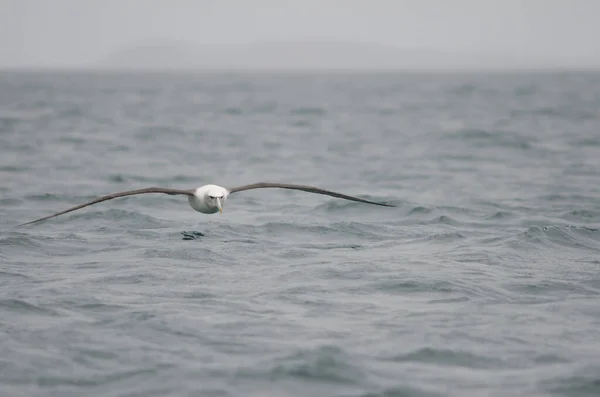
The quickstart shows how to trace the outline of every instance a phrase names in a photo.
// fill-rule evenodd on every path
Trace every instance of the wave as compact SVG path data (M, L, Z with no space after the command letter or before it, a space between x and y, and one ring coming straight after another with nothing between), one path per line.
M319 107L297 107L299 108L295 108L291 109L290 114L293 115L307 115L324 116L327 114L327 110L325 108Z
M146 184L168 184L170 185L178 183L183 183L192 184L196 183L199 185L203 184L197 176L177 174L177 175L159 177L155 175L151 176L145 176L137 174L130 174L120 173L118 174L113 174L108 176L107 179L110 182L122 183L127 182L140 182Z
M29 313L37 315L41 315L58 316L58 312L40 305L36 305L20 299L0 299L0 310L5 310L13 312L20 314L25 313Z
M398 355L388 358L388 360L399 362L408 362L431 363L438 365L457 366L476 369L500 369L508 366L500 358L478 355L470 352L446 349L442 349L427 347L413 350L409 352Z
M600 229L581 226L575 226L570 225L566 226L531 226L514 237L517 242L526 242L539 247L544 247L559 246L573 248L585 248L589 249L600 250Z
M270 363L268 372L271 378L275 380L287 377L309 379L315 381L320 381L333 383L354 384L359 384L366 375L359 366L354 364L355 360L343 350L337 347L331 346L325 346L316 348L300 350L288 356L276 359Z
M555 394L566 395L570 396L593 397L600 395L600 376L597 375L597 367L595 371L590 370L580 375L575 375L568 377L563 376L543 382L542 384L548 392Z
M588 222L595 221L600 221L600 211L596 210L586 209L580 209L576 210L572 210L562 214L562 218L567 220L584 221Z
M532 149L534 141L530 138L523 136L517 132L498 130L472 129L463 129L447 135L446 139L462 140L476 147L501 147L517 149Z
M327 224L316 225L312 224L302 224L294 222L267 222L259 225L251 225L249 224L241 226L247 231L251 231L253 235L273 235L280 236L289 235L306 236L315 235L326 236L330 238L334 236L344 237L351 236L359 237L362 239L373 239L378 240L382 238L388 237L393 234L393 229L380 225L375 226L370 224L357 222L335 222ZM331 243L330 240L325 243Z

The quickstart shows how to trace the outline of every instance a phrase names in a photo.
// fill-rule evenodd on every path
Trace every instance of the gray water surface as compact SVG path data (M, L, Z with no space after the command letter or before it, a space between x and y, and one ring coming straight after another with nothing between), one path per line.
M2 72L0 84L0 396L598 396L600 390L600 73L359 74L178 74L22 73ZM109 201L30 226L15 226L111 192L151 186L190 188L210 183L231 187L261 181L310 184L397 205L389 209L300 192L280 190L253 190L229 196L223 215L204 215L193 211L181 196L143 195Z

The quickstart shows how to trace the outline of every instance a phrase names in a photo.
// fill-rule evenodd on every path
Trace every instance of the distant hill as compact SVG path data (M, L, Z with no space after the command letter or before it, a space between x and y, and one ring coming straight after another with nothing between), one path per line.
M374 70L473 69L561 68L570 66L556 61L501 55L465 53L464 54L425 50L402 50L381 45L343 42L272 42L249 45L213 46L197 46L183 42L167 40L156 40L133 45L113 53L100 62L89 66L102 69L179 70L320 70L325 69L348 70Z

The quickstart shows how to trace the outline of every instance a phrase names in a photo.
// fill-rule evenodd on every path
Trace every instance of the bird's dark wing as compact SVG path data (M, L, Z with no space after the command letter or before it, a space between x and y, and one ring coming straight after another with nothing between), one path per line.
M375 202L331 191L330 191L315 187L303 185L276 183L261 182L259 183L251 184L229 189L229 194L247 190L263 188L278 188L295 190L299 190L307 192L321 194L344 199L359 202L376 205L390 207L396 207L393 205Z
M42 218L29 222L18 225L19 226L27 225L48 219L95 204L108 200L131 195L154 193L160 193L172 195L184 195L193 196L194 192L194 189L186 190L173 189L154 187L140 189L120 192L106 195L94 200L68 209Z

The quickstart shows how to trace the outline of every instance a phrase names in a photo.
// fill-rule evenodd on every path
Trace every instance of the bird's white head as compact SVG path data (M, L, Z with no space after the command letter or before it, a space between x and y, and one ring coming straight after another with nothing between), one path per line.
M223 187L216 185L205 185L196 189L194 196L190 196L189 199L190 204L194 210L208 214L212 214L218 212L223 212L224 203L227 198L229 191Z
M209 185L209 186L206 192L206 198L208 203L212 206L217 208L222 214L223 210L223 206L229 192L225 188L215 185Z

